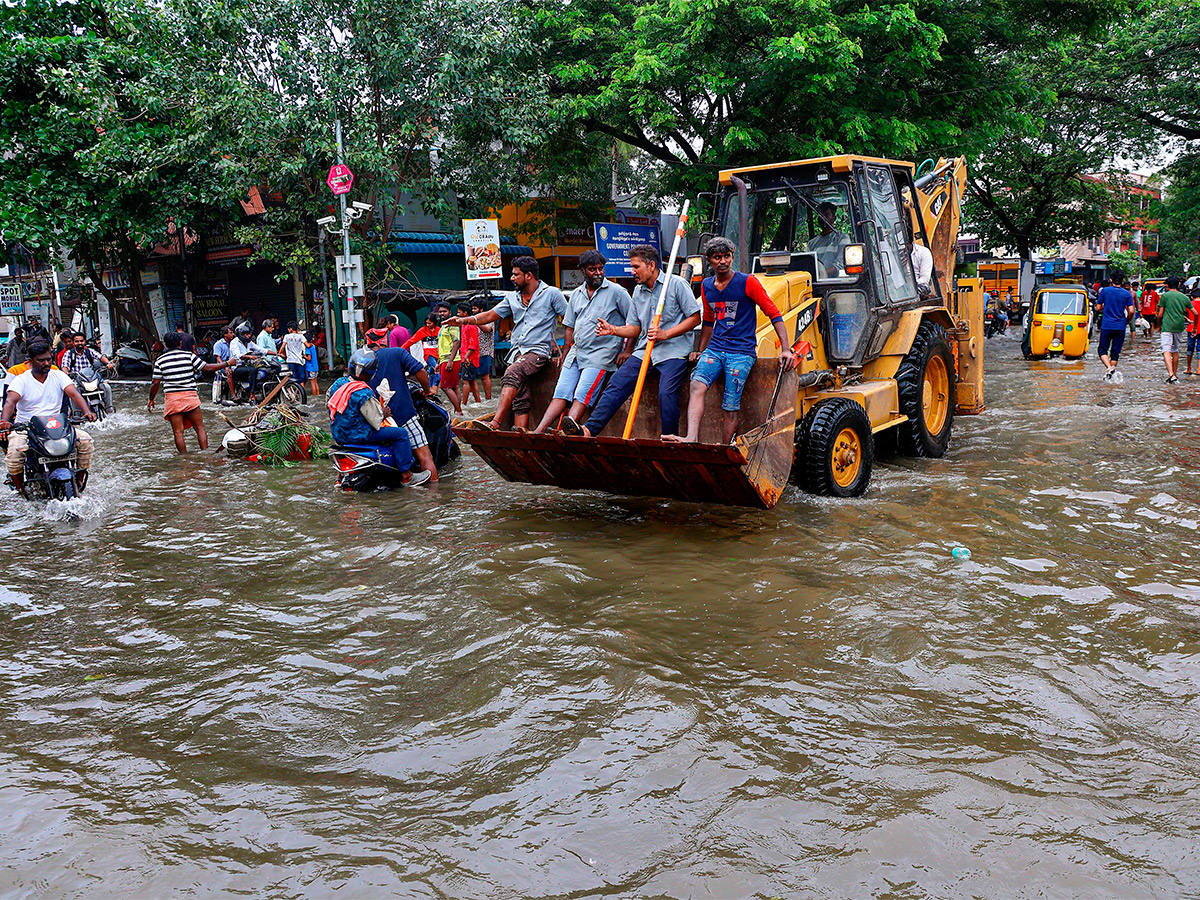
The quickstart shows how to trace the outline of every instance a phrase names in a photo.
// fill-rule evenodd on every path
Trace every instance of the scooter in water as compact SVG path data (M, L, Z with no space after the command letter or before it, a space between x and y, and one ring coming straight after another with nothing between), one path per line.
M292 379L290 369L276 357L263 357L247 363L258 372L265 373L258 396L264 398L270 395L280 383L284 382L282 388L275 394L276 398L284 400L295 406L305 406L308 402L308 396L303 384ZM218 402L225 404L242 404L250 402L250 381L240 379L235 369L221 376Z
M24 430L28 441L24 463L23 484L20 491L26 500L69 500L81 495L87 485L88 471L78 468L76 428L68 417L58 414L47 416L33 416L27 426L18 426L16 430Z
M343 490L361 492L401 488L406 470L400 468L391 447L366 444L334 444L329 449L329 456L338 472L337 486ZM443 407L427 398L419 385L409 382L408 387L421 425L426 435L434 464L440 468L461 455L461 450L453 438L450 426L450 415ZM414 461L413 472L419 468Z
M988 339L998 334L1003 334L1007 331L1008 320L996 313L990 312L985 312L984 339Z
M71 374L75 384L97 421L102 421L108 414L105 403L102 374L91 368L86 368L80 372ZM68 405L72 402L67 397L64 401L64 405Z
M118 348L115 355L117 370L123 376L152 374L153 366L144 344L140 339L135 339Z

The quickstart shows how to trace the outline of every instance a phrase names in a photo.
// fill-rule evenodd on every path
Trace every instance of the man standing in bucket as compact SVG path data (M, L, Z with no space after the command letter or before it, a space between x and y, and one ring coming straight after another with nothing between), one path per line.
M445 320L443 326L484 325L509 317L514 322L510 340L509 364L502 378L502 388L496 411L489 425L477 420L475 425L495 430L500 428L510 410L513 414L514 428L522 430L527 429L532 402L528 381L542 369L557 352L554 333L558 318L566 314L566 299L560 290L539 280L539 265L533 257L523 256L513 261L510 279L518 291L507 295L492 309L476 315L455 317Z
M587 250L579 257L579 267L584 276L584 283L571 293L563 322L566 327L566 338L563 350L566 356L552 399L535 433L544 433L566 412L563 427L570 433L579 433L578 423L586 411L597 403L605 379L616 367L616 360L622 348L622 339L614 333L601 334L596 327L601 320L623 326L631 317L631 297L624 288L605 277L606 258L595 250Z
M590 437L600 433L635 389L648 340L655 340L650 364L658 373L661 435L677 435L679 418L679 392L686 372L687 360L693 348L692 332L701 319L700 307L689 285L681 277L661 272L661 255L656 247L640 244L629 251L636 287L633 294L631 314L626 325L617 327L601 319L596 326L596 334L638 339L634 353L614 374L583 429L583 434ZM660 294L664 290L665 296L662 317L657 328L652 324Z
M702 282L703 324L699 345L699 359L692 375L687 420L687 435L682 438L668 436L663 439L694 443L698 440L706 393L716 379L724 375L722 443L731 443L737 431L742 393L757 356L756 338L757 310L761 309L769 318L779 339L781 364L790 368L795 365L795 359L780 312L756 277L733 271L734 246L728 239L717 237L709 241L705 254L715 274Z

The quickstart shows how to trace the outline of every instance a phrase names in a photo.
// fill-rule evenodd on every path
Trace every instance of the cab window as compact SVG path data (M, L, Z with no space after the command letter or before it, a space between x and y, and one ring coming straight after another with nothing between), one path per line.
M864 194L869 201L871 221L863 233L869 232L874 251L871 255L878 280L886 294L885 301L894 304L903 303L917 299L915 277L909 255L909 244L906 225L902 217L891 170L883 166L869 165L863 169Z

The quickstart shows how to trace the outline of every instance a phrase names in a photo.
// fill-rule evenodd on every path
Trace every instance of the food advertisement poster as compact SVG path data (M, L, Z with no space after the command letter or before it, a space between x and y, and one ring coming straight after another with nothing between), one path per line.
M498 221L494 219L463 219L463 230L466 268L468 281L495 278L501 278L503 274L499 235Z

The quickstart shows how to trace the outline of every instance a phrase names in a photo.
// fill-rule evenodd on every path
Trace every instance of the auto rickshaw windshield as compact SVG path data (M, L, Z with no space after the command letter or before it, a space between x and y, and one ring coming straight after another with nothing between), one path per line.
M1085 293L1073 291L1041 291L1038 296L1037 313L1047 315L1067 315L1082 316L1087 314L1087 297Z

